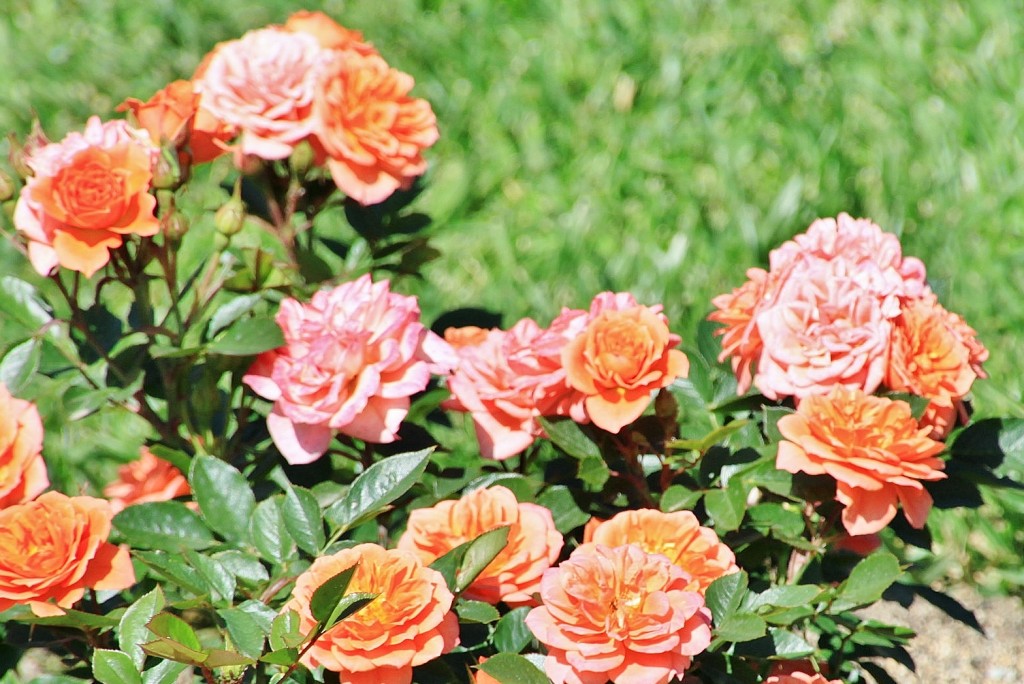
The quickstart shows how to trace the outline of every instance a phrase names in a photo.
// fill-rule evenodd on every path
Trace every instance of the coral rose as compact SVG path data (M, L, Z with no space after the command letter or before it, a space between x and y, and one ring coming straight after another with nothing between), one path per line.
M680 338L670 333L667 320L660 312L660 306L650 307L638 305L629 294L603 293L594 298L585 330L562 349L562 361L569 385L585 397L583 402L588 418L599 427L615 434L641 415L650 402L652 392L668 385L678 377L686 377L690 365L684 353L670 348L680 343Z
M712 529L700 526L696 517L690 510L667 513L654 509L621 511L610 519L585 528L584 542L592 542L609 546L635 544L648 553L662 554L692 577L690 589L703 594L712 582L722 576L738 571L734 553L721 541Z
M180 148L187 145L190 152L190 162L196 164L207 162L226 152L225 143L235 135L233 128L220 123L207 111L198 107L199 97L191 81L178 80L169 84L145 102L129 97L116 110L131 112L141 128L145 129L153 140L159 142L168 141Z
M139 459L119 468L117 480L107 485L103 490L103 495L108 499L115 514L129 506L146 502L165 501L192 493L189 485L183 474L174 466L168 462L155 456L149 449L143 448Z
M830 680L819 673L807 673L798 671L787 674L775 674L770 676L765 680L764 684L843 684L842 680Z
M536 405L534 387L521 381L523 377L511 368L508 358L529 344L543 332L531 319L523 319L508 331L497 330L483 331L483 340L457 346L458 364L446 383L453 397L441 405L447 409L471 413L482 456L489 459L503 460L525 450L542 431L536 420L538 413Z
M526 344L510 352L508 359L509 366L518 377L517 386L524 391L528 389L533 393L538 413L544 416L568 416L578 423L587 422L587 417L584 402L585 397L568 384L565 369L562 362L562 352L568 343L584 332L590 316L587 311L564 308L548 328L542 330Z
M531 595L539 589L542 574L556 561L564 543L563 537L555 527L551 511L540 505L518 502L512 492L503 486L476 489L457 500L442 501L431 508L412 510L407 529L398 541L398 547L417 553L424 563L430 563L457 546L497 527L509 526L508 544L463 593L464 597L495 604L501 601L514 605L532 602Z
M43 426L35 404L11 396L5 385L0 382L0 509L35 498L49 486L46 466L41 454L43 439Z
M122 121L100 122L99 117L91 117L83 133L72 132L60 142L48 144L36 151L25 160L34 173L27 181L15 209L14 224L28 239L28 258L39 275L46 275L59 265L91 276L108 262L110 249L121 247L125 235L153 236L159 229L159 221L154 215L156 200L149 192L153 164L159 151L145 131L135 130Z
M785 416L778 421L778 428L785 439L778 444L777 467L793 473L802 472L812 475L828 475L836 479L836 499L845 506L841 517L845 528L850 535L864 535L878 532L894 518L899 502L909 523L916 528L924 527L933 500L921 483L945 478L943 461L935 456L943 450L943 445L929 438L930 428L919 426L906 402L868 395L861 391L835 388L829 396L804 398L800 402L796 413Z
M731 293L716 296L711 303L718 309L707 316L709 320L720 323L725 326L715 331L715 336L721 336L722 351L717 359L721 362L729 357L738 382L737 392L742 395L750 388L753 375L752 368L762 352L763 344L756 324L758 315L778 293L771 275L762 269L752 268L747 271L748 281Z
M408 684L412 679L412 668L432 660L455 647L459 640L458 621L451 609L454 598L440 573L423 565L414 554L400 550L387 550L375 544L362 544L318 559L298 577L291 598L282 610L296 610L300 619L300 631L307 634L316 624L311 612L310 603L314 591L327 580L358 563L347 589L348 593L366 592L379 595L369 605L334 626L318 639L302 659L308 667L322 666L329 670L341 673L341 681L353 684Z
M70 497L58 492L47 492L35 500L0 510L0 612L16 605L28 605L34 614L41 616L61 615L84 595L85 589L120 590L135 583L134 571L126 548L115 546L107 541L111 528L112 511L107 501L86 496Z
M398 189L408 187L427 167L421 152L439 139L435 116L427 101L409 96L414 83L412 76L391 68L380 56L352 51L332 51L333 56L325 70L315 100L316 136L327 155L326 163L334 181L341 190L361 204L367 205L381 202Z
M436 363L453 364L455 359L449 345L422 325L416 298L390 292L388 280L373 283L369 275L316 293L307 305L290 298L283 299L276 320L284 335L286 345L260 355L243 379L255 392L276 403L266 422L272 438L285 459L294 464L312 462L325 452L336 430L365 441L382 443L394 441L410 405L410 396L425 389Z
M764 346L753 383L767 398L776 399L786 396L803 397L828 393L835 386L863 389L866 393L875 391L884 379L888 357L893 318L898 312L898 304L893 300L880 299L864 289L844 262L834 262L789 278L786 293L781 295L775 306L760 313L756 324Z
M234 127L241 133L237 152L269 160L287 158L299 142L307 138L314 131L313 102L327 54L313 35L271 27L248 32L239 39L219 44L201 66L193 82L194 89L200 96L199 106L220 123Z
M343 27L323 12L301 10L290 15L283 27L285 30L310 34L317 39L318 43L325 49L342 50L350 50L363 55L377 54L375 48L370 44L365 42L361 32Z
M526 618L527 627L546 647L545 672L555 684L602 684L609 680L618 684L665 684L683 675L694 657L710 645L710 614L700 593L690 590L692 580L686 572L661 555L646 553L635 545L612 547L596 544L583 544L561 565L545 572L541 585L543 605L530 611Z

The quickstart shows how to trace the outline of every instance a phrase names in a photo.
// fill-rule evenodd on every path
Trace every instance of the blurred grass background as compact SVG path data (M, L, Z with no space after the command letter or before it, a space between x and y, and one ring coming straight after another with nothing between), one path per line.
M741 284L746 267L765 264L769 250L819 217L846 211L901 235L905 253L922 257L946 307L963 315L991 350L990 379L975 385L977 415L1024 415L1019 360L1024 353L1024 141L1024 2L991 0L905 3L865 0L736 3L702 0L503 0L389 0L382 2L264 0L258 3L211 3L205 0L4 0L0 23L0 130L25 134L35 112L52 139L80 126L91 113L106 117L128 95L144 99L172 79L187 77L214 43L283 19L296 8L321 9L371 39L391 64L416 76L418 95L432 102L442 131L420 205L435 218L434 243L444 255L427 267L421 298L427 319L456 306L480 306L504 312L508 324L527 314L546 324L562 306L584 307L601 290L630 290L644 303L662 302L676 332L692 337L713 296ZM990 495L984 518L938 516L949 556L943 566L997 591L1019 591L1024 500ZM989 581L971 563L1018 570Z

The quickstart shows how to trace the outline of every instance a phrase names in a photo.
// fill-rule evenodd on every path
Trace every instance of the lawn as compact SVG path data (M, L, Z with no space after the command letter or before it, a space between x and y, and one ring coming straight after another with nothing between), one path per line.
M630 290L644 303L662 302L676 332L691 339L713 296L741 284L746 267L765 264L770 250L817 218L847 211L901 235L905 253L922 257L946 307L963 315L991 351L990 379L975 386L978 415L1024 415L1023 382L1014 362L1024 355L1024 184L1024 5L1008 1L898 3L864 0L755 3L589 0L390 0L383 2L306 2L365 34L393 65L416 76L417 94L433 103L442 132L419 206L436 219L431 232L442 254L417 288L428 319L457 306L480 306L505 313L506 324L529 314L545 325L562 306L583 307L599 290ZM26 134L35 111L50 137L59 137L94 113L107 117L125 96L146 97L172 79L187 77L214 43L284 18L302 5L282 0L245 4L184 0L66 2L62 0L9 0L0 22L0 130Z

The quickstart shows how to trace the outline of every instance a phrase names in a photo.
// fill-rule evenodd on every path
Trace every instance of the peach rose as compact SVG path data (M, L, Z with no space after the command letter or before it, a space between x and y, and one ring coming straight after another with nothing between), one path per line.
M510 367L509 357L529 344L543 332L532 319L522 319L508 331L497 329L483 331L484 338L480 342L463 344L457 348L458 364L447 382L452 397L441 405L446 409L471 413L482 456L489 459L502 460L524 451L542 431L536 420L538 414L533 387L521 381L523 377Z
M134 571L126 548L113 545L107 541L111 528L112 511L107 501L86 496L70 497L58 492L46 492L33 501L14 505L0 511L0 612L16 605L28 605L36 616L61 615L84 595L85 589L117 590L126 588L135 583Z
M716 578L739 571L734 553L721 541L712 529L700 526L696 517L690 510L667 513L654 509L621 511L610 519L585 528L584 542L592 542L609 546L635 544L648 553L664 555L673 563L683 569L692 579L691 590L703 593Z
M313 35L270 27L248 32L239 39L219 44L198 70L193 83L194 90L200 95L199 106L222 124L233 127L241 133L237 153L269 160L286 158L293 152L294 146L312 134L314 128L313 102L328 54Z
M794 672L789 674L785 674L771 675L765 680L765 684L843 684L842 680L830 680L821 674L817 673Z
M407 187L428 168L421 152L439 139L435 116L428 102L408 95L414 84L412 76L391 68L376 54L364 55L354 51L332 51L333 55L324 72L315 99L316 136L327 155L326 164L337 187L363 205L378 204L400 188Z
M577 422L583 423L588 421L584 404L585 397L568 384L565 369L562 362L562 352L568 343L583 333L588 323L589 315L588 311L564 308L547 329L542 330L526 344L510 351L508 359L509 368L519 377L517 384L524 392L528 389L533 394L538 413L544 416L568 416Z
M430 508L413 510L410 514L407 528L398 541L398 548L416 553L424 563L430 563L457 546L504 524L510 528L507 545L463 593L464 597L494 604L503 601L512 605L532 602L531 595L538 590L542 575L557 559L565 541L555 527L551 511L540 505L518 502L512 492L503 486L476 489L457 500L442 501Z
M477 346L484 343L488 338L489 334L489 330L473 326L466 326L457 328L447 328L444 332L444 339L457 351L465 347Z
M929 438L930 427L921 428L913 417L909 404L838 387L829 396L821 397L812 396L801 400L796 413L785 416L778 421L778 428L785 439L778 444L777 467L792 473L803 472L812 475L828 475L836 479L836 499L845 506L841 517L845 528L850 535L864 535L881 531L894 517L899 502L909 523L916 528L923 528L933 500L921 483L945 478L943 461L936 457L943 449L943 444Z
M562 349L562 361L569 385L584 396L583 402L588 418L599 427L615 434L641 415L650 402L652 392L668 385L678 377L686 377L690 365L684 353L670 348L679 344L681 338L670 333L666 317L660 313L661 306L649 307L638 305L628 293L601 293L593 301L585 330Z
M596 544L585 544L576 549L567 561L545 572L541 584L542 606L532 609L526 618L527 627L546 647L545 672L555 684L589 684L610 680L618 684L665 684L683 675L695 656L709 647L711 617L700 594L689 589L692 581L686 572L661 555L646 553L634 544L612 547Z
M159 221L154 215L156 198L148 192L152 176L151 168L159 152L145 131L135 130L122 121L100 122L99 117L91 117L83 133L72 132L60 142L45 145L25 160L34 173L26 182L14 212L14 226L27 237L29 259L38 274L47 275L59 265L90 276L109 262L109 250L122 246L124 234L151 236L159 231Z
M115 514L129 506L146 502L164 501L191 494L190 486L182 473L172 464L157 457L149 449L142 447L139 460L123 465L118 471L118 479L103 488L103 495L108 499Z
M0 509L33 499L45 490L49 485L46 466L41 454L43 439L43 426L36 406L30 402L13 397L4 384L0 383Z
M386 443L397 439L397 432L408 411L412 395L425 389L433 371L454 363L454 354L445 342L422 325L416 298L390 292L388 280L373 283L368 274L352 282L317 292L307 305L290 298L283 299L276 320L283 332L286 345L260 355L243 379L256 393L276 403L266 422L275 444L289 463L310 463L324 453L336 431L370 442Z
M899 313L897 301L881 299L862 287L845 262L834 262L789 278L786 289L773 307L758 314L757 327L764 346L753 383L770 400L790 395L799 398L827 393L836 385L872 392L879 387L884 378L888 359L893 317Z
M290 15L283 27L287 31L307 33L315 37L321 46L326 49L341 50L350 50L362 55L368 55L377 54L376 49L364 40L361 32L343 27L323 12L300 10Z
M372 603L334 626L318 639L301 660L309 667L322 666L329 670L341 673L341 681L353 684L408 684L412 679L412 668L427 662L453 649L459 642L458 620L451 609L454 598L440 573L423 565L414 554L400 550L387 550L375 544L362 544L318 559L297 578L291 598L282 611L295 610L300 618L300 631L307 634L316 624L311 612L310 603L314 591L327 580L359 562L346 592L380 594Z
M778 293L770 273L762 269L752 268L747 271L748 281L730 293L717 296L711 301L717 310L708 315L707 319L724 325L714 333L721 337L722 351L717 359L722 362L729 358L738 381L737 394L745 394L751 385L753 376L752 367L762 352L763 344L756 323L758 315Z
M205 163L226 152L226 142L235 136L233 129L216 121L207 111L198 107L199 97L191 81L177 80L155 93L146 103L134 98L127 98L116 110L123 112L131 112L140 127L146 130L153 141L168 141L180 148L187 146L190 152L190 162L194 164Z

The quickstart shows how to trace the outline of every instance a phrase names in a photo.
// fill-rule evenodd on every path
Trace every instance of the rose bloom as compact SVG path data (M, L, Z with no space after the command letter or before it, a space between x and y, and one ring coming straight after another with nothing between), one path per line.
M539 589L542 574L556 561L564 543L562 535L555 527L551 511L540 505L518 502L512 492L503 486L476 489L457 500L441 501L433 507L413 510L410 514L407 528L397 543L398 548L415 552L424 563L430 563L454 548L500 526L509 526L508 544L462 594L467 598L495 604L501 601L514 605L533 602L531 595Z
M147 448L142 448L140 458L119 468L117 480L107 485L103 490L103 495L108 499L115 514L129 506L147 502L165 501L190 494L191 490L185 477L175 466L156 456Z
M637 545L610 547L599 544L583 544L566 561L544 573L541 586L542 606L532 609L526 618L527 627L546 647L545 672L555 684L602 684L610 680L618 684L665 684L683 675L695 656L707 648L711 638L711 616L700 593L690 590L692 580L687 573L660 554L647 554Z
M530 346L532 340L538 337L542 331L532 319L523 319L507 331L495 329L483 332L483 340L457 346L458 364L446 383L453 397L442 404L445 409L471 413L482 456L489 459L504 460L526 449L542 431L536 420L538 414L533 387L520 381L521 376L509 366L509 357L519 349ZM452 338L460 338L460 333L453 333Z
M59 265L90 276L109 262L109 250L121 247L125 235L151 236L158 232L160 222L154 215L156 200L149 192L153 164L159 152L145 131L135 130L122 121L100 122L99 117L91 117L83 133L72 132L61 141L42 146L25 160L35 175L28 178L17 203L14 215L15 227L27 237L29 260L40 275L48 275Z
M730 293L717 296L711 301L717 310L708 315L708 319L724 325L714 333L722 338L722 351L717 359L722 362L729 358L738 382L737 392L742 395L750 388L753 376L752 367L762 352L763 344L756 323L758 314L778 292L770 274L762 269L752 268L747 271L748 281Z
M628 293L601 293L593 301L585 330L562 349L562 361L569 385L584 396L583 403L588 417L597 426L614 434L639 417L650 402L652 392L668 385L678 377L685 377L690 366L684 352L671 348L680 343L680 338L669 331L667 319L660 311L661 306L649 307L638 305Z
M364 40L361 32L343 27L323 12L315 11L300 10L290 16L283 27L287 31L308 33L316 38L322 48L336 50L350 50L362 55L377 54L375 48Z
M778 444L777 467L792 473L803 472L812 475L828 475L836 479L836 499L845 506L841 517L845 528L850 535L865 535L880 531L895 517L897 503L901 504L907 520L914 527L923 528L933 500L921 482L946 478L943 461L936 457L943 449L943 444L929 438L930 427L921 428L913 417L909 404L838 387L828 396L804 398L800 402L796 413L785 416L778 421L778 428L785 439Z
M290 298L283 299L275 320L284 332L285 346L260 354L243 379L254 391L275 403L267 422L272 439L287 461L294 464L313 462L324 453L336 431L367 441L380 443L393 442L410 406L410 396L425 389L436 364L453 364L453 353L445 342L422 325L416 298L390 292L388 280L373 283L368 274L352 282L317 292L307 305Z
M200 96L199 106L224 125L235 127L241 134L237 153L270 160L287 158L292 152L295 145L310 136L314 129L313 102L327 54L313 35L271 27L248 32L239 39L219 44L198 69L193 81L193 87Z
M712 529L700 526L696 517L690 510L667 513L654 509L640 509L620 512L608 520L586 525L583 542L592 542L609 546L635 544L648 553L662 554L692 577L690 589L703 594L712 582L722 576L739 571L734 554L719 538Z
M297 578L291 598L282 611L295 610L299 616L301 633L308 633L316 624L309 605L314 591L327 580L358 563L346 593L361 592L379 594L373 602L334 626L316 641L301 660L308 667L322 666L329 670L341 673L341 681L353 684L407 684L412 681L412 668L427 662L453 649L459 643L459 630L457 618L451 609L454 598L440 573L423 565L414 554L401 550L387 550L375 544L362 544L318 559Z
M112 511L107 501L86 496L70 497L58 492L46 492L33 501L0 509L0 612L16 605L28 605L36 616L61 615L84 595L85 589L116 590L127 588L135 582L134 571L126 548L113 545L107 541L111 528Z
M0 382L0 509L35 498L49 486L49 482L45 463L41 454L43 441L43 427L37 408L33 403L13 397L4 385Z
M547 329L542 330L526 344L509 351L508 364L513 373L518 376L517 385L522 391L529 391L533 394L538 413L544 416L567 416L580 423L588 422L584 403L585 397L568 384L566 372L562 362L562 350L574 339L584 332L588 323L589 315L588 311L564 308Z
M407 187L428 168L421 152L439 139L435 116L428 102L409 95L414 83L412 76L391 68L376 54L360 54L355 51L331 51L333 56L326 67L316 93L315 108L316 136L327 156L326 164L337 186L349 196L364 205L380 203L398 189Z
M226 152L225 143L235 135L233 129L218 122L207 110L198 108L199 98L191 81L178 80L169 84L145 102L130 97L117 107L117 111L131 112L140 127L146 130L154 142L168 141L180 148L187 146L190 152L190 162L196 164L207 162Z
M796 671L789 674L783 674L771 675L765 680L765 684L843 684L842 680L830 680L819 673L808 673Z
M891 319L898 314L898 305L894 298L880 299L862 286L844 263L836 262L790 278L786 291L772 308L760 313L756 323L764 346L753 383L767 398L776 399L786 396L803 397L826 394L836 385L872 392L880 386L886 371L892 327Z

